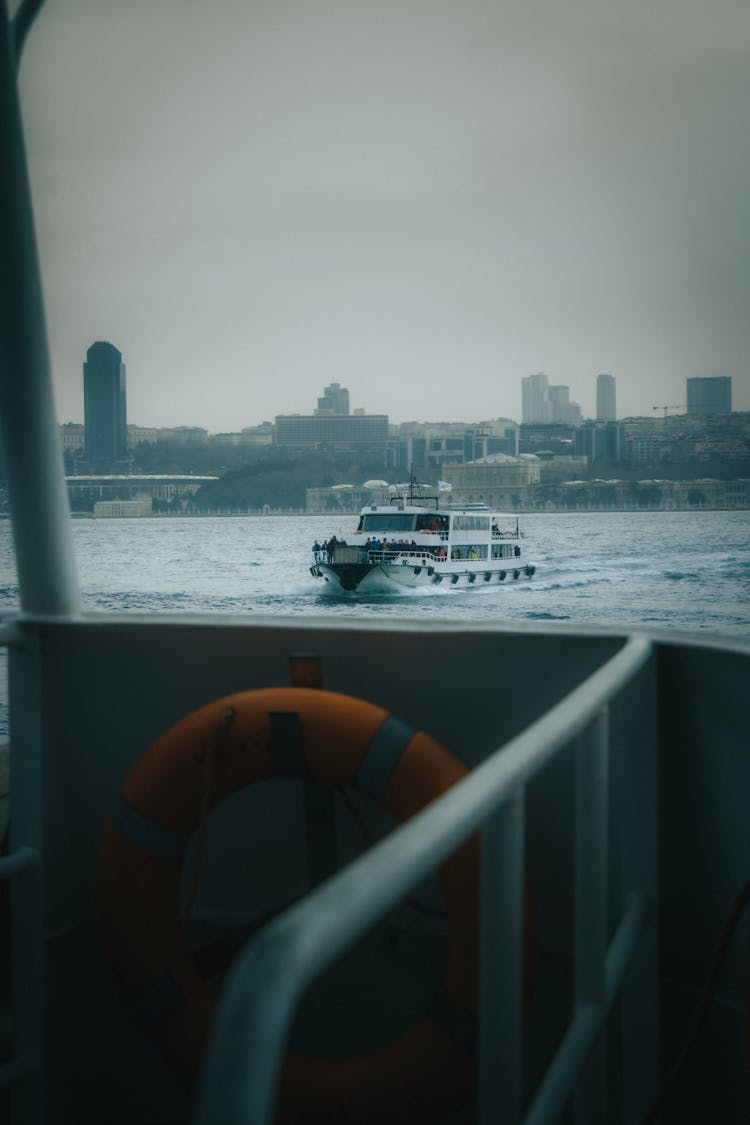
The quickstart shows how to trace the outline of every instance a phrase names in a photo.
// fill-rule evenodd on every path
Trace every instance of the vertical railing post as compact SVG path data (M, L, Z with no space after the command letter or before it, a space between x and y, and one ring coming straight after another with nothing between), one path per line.
M616 754L613 758L615 801L612 814L617 816L620 847L620 883L623 910L636 894L645 898L645 922L623 982L620 1008L622 1056L622 1122L640 1121L660 1084L660 997L659 974L659 871L658 714L654 656L629 687L618 706L623 712Z
M0 181L0 242L3 257L0 281L0 436L7 476L22 609L28 613L65 615L79 613L79 595L60 440L56 419L34 224L17 86L15 50L4 2L0 11L0 135L3 147Z
M481 868L480 996L476 1125L489 1125L502 1121L504 1125L515 1125L522 1120L522 1068L523 929L524 789L523 785L486 823L482 833Z
M575 920L574 1004L576 1012L588 1006L605 1007L607 935L607 828L609 739L608 709L605 705L578 739L576 750ZM600 1125L606 1118L606 1042L603 1028L576 1085L575 1102L575 1125Z

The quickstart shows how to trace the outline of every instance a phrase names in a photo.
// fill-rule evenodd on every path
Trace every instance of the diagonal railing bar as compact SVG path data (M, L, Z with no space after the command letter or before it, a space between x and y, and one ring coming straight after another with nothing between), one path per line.
M219 1119L225 1125L265 1125L272 1120L276 1086L284 1044L298 1000L306 986L481 826L560 750L586 728L603 706L647 664L652 647L646 638L631 637L614 656L538 720L476 767L463 781L280 916L249 942L238 958L225 985L198 1092L193 1125L211 1125Z

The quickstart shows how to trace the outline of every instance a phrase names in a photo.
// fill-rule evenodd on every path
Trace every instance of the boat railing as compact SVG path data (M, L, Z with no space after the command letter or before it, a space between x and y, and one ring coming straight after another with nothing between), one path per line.
M432 551L424 549L419 550L371 551L366 553L367 561L373 563L395 563L399 561L412 563L416 565L422 565L445 561L445 558Z
M198 1094L193 1125L265 1124L273 1120L276 1085L284 1046L298 1002L306 987L472 834L481 831L480 971L475 1122L536 1125L557 1121L573 1093L581 1122L606 1120L606 1057L603 1031L614 999L622 991L620 1045L625 1089L623 1120L641 1118L643 1097L655 1087L658 1050L656 903L656 776L647 731L653 724L654 668L649 640L635 636L559 703L475 767L464 780L274 920L242 950L225 984ZM545 766L571 743L575 745L574 998L572 1019L524 1117L522 1113L522 1027L524 832L526 785ZM628 687L636 694L625 709L632 718L635 703L643 732L613 790L622 913L612 940L607 943L610 705Z
M322 549L314 554L314 562L347 563L367 563L371 564L394 563L399 561L420 564L431 564L437 562L446 561L446 556L442 556L436 552L428 549L406 550L401 549L387 550L368 550L363 547L351 547L347 546L329 551Z

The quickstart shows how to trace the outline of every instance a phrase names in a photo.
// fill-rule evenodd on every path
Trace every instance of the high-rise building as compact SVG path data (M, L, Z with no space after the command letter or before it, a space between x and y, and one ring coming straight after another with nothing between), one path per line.
M569 387L565 385L550 385L548 389L548 421L555 423L568 423L577 424L581 422L581 409L577 402L571 402Z
M548 376L542 372L522 378L522 423L537 423L551 422L548 385Z
M337 382L333 382L329 386L325 387L323 396L318 398L316 415L350 415L349 391Z
M687 414L719 414L731 412L731 377L692 377L687 379Z
M87 350L87 359L83 366L84 386L85 440L86 460L91 473L110 473L127 463L128 455L126 407L126 371L120 351L109 342L97 341Z
M576 431L575 438L575 451L577 456L586 456L590 462L617 462L622 460L624 443L621 427L616 421L602 422L597 420L584 422Z
M616 391L615 380L612 374L598 374L596 385L596 420L607 422L616 421Z

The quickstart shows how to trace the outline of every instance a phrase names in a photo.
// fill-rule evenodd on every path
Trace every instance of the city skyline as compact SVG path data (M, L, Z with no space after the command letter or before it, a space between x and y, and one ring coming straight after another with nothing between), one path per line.
M299 410L316 388L336 381L349 386L354 406L395 419L521 417L520 378L542 370L580 404L584 417L595 417L595 375L610 370L617 378L619 416L646 416L656 404L683 403L687 377L732 376L734 409L750 410L750 327L745 307L750 278L750 138L744 122L750 93L750 15L745 5L719 0L710 7L670 0L649 9L553 3L487 5L405 0L399 6L302 3L249 5L223 0L217 10L165 0L141 13L109 0L73 0L44 10L31 35L21 70L21 89L59 419L83 414L78 365L92 334L120 342L129 359L131 416L160 426L200 424L216 432Z
M394 423L389 413L374 416L356 406L351 410L349 389L335 381L323 388L323 394L316 397L317 406L307 410L299 410L286 415L272 414L273 421L288 426L297 424L295 420L313 419L322 415L363 415L371 419L376 417L395 426L463 423L473 425L502 420L517 424L561 423L577 426L590 421L614 421L618 419L616 408L616 378L610 373L596 375L596 411L591 415L582 415L578 403L570 401L568 386L550 385L547 373L540 372L521 378L522 413L520 419L505 415L482 418L441 419L435 418L409 419ZM83 367L84 400L87 404L98 381L89 376L93 357L98 357L95 371L100 369L103 356L107 356L104 367L115 365L117 387L110 388L115 394L112 419L104 425L109 430L119 414L121 426L131 429L209 429L194 423L190 425L181 423L173 427L153 425L143 420L126 425L125 365L122 361L122 353L108 341L97 341L88 349ZM686 380L686 403L672 405L654 404L651 411L664 411L665 418L669 409L685 408L690 414L691 384L700 385L712 414L728 404L731 411L732 377L709 377ZM62 426L79 424L69 418ZM88 408L85 407L86 427L88 432ZM264 419L256 426L269 424L270 419ZM99 406L91 418L103 413ZM239 429L253 429L249 423ZM649 415L636 415L630 417L649 417ZM105 381L109 388L109 376Z

